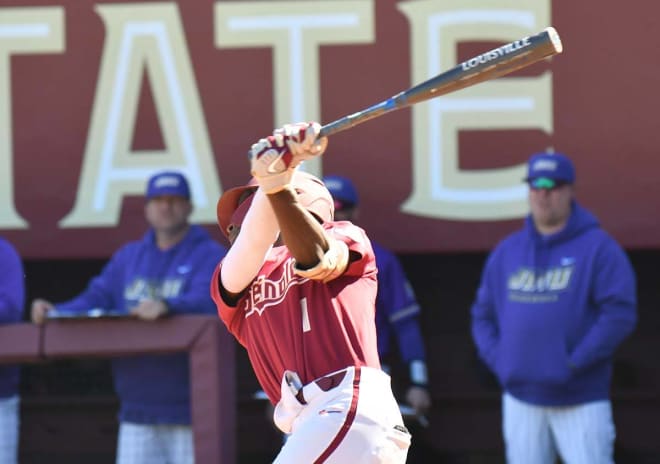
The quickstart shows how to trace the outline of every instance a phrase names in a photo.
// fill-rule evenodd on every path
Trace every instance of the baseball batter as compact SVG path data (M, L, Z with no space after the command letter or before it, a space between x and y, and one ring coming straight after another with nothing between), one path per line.
M327 146L327 138L316 139L321 127L318 123L300 123L285 126L253 145L250 154L251 172L254 178L248 185L227 191L218 201L218 221L232 246L214 274L210 289L221 318L231 332L246 349L258 380L274 406L274 422L280 430L290 435L274 463L405 463L411 436L405 428L392 392L388 375L380 370L375 329L376 268L373 250L363 230L349 222L333 222L334 209L332 197L319 179L297 169L303 160L322 155Z

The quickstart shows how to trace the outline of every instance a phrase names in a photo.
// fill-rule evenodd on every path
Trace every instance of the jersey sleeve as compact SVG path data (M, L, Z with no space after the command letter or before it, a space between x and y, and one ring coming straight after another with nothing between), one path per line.
M244 319L242 313L237 306L230 306L224 299L221 292L221 284L220 275L223 262L221 261L216 267L211 279L210 286L211 297L216 306L219 318L220 318L227 328L229 332L233 334L241 344L245 346L244 340L242 340L241 331L241 325Z
M393 324L411 318L418 316L420 308L413 289L405 274L403 269L397 257L392 253L379 246L374 244L379 285L377 300L377 310L383 312L388 321Z
M375 257L373 249L370 241L363 229L347 221L340 221L338 222L328 222L323 225L327 233L334 239L344 242L348 247L351 254L350 262L344 275L358 277L376 273Z
M92 279L84 291L70 300L56 304L57 310L76 312L83 312L95 308L99 308L111 310L116 310L124 307L118 299L114 289L122 287L117 282L122 282L126 259L129 254L128 245L121 248L112 256L110 260L103 268L100 274Z
M218 262L223 258L226 253L226 249L218 244L209 239L204 245L199 247L195 252L194 262L195 263L190 280L184 291L173 298L168 298L166 301L171 312L175 314L187 314L191 313L214 314L214 306L213 301L209 298L208 285L209 278L213 273Z
M21 260L18 254L9 243L0 240L0 273L0 323L17 322L21 320L25 297L25 293L24 274Z
M494 249L490 254L483 269L480 284L477 291L475 300L472 305L471 310L471 331L479 356L494 373L496 372L495 360L497 359L497 349L499 342L499 329L495 312L494 291L497 272L498 260L502 245Z
M408 364L414 361L426 361L426 355L418 317L420 312L420 307L413 289L405 274L402 266L395 254L377 244L373 244L378 272L378 290L376 304L376 310L380 317L386 319L386 324L379 324L379 339L384 339L390 334L380 333L380 331L390 331L395 335L401 359Z
M570 364L577 369L585 369L597 363L612 357L617 348L633 331L637 322L637 309L636 278L632 265L624 251L612 238L608 236L604 239L596 258L595 268L599 271L595 274L591 298L598 313L598 317L592 327L570 355Z

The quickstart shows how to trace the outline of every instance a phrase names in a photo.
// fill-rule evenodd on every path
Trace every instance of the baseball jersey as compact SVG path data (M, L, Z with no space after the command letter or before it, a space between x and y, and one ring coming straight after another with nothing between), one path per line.
M294 272L295 261L286 246L274 247L257 275L233 308L227 305L220 294L219 286L222 263L217 268L212 281L211 292L221 318L229 330L246 349L257 379L273 404L279 402L281 380L285 369L297 372L304 384L331 372L350 366L365 366L380 368L376 345L375 314L375 302L377 287L375 258L370 242L362 229L349 222L327 222L322 226L330 236L347 244L350 251L360 254L360 258L351 262L343 275L327 283L304 278Z
M83 311L93 308L115 309L127 312L145 298L164 299L171 314L214 313L215 308L208 292L208 283L218 261L226 252L225 248L212 240L205 230L198 226L192 226L183 240L167 250L161 250L156 246L154 230L149 230L140 241L132 242L122 247L115 253L99 275L92 280L85 291L72 300L55 305L59 309L70 311ZM112 364L116 391L120 401L119 420L145 424L190 424L189 369L187 352L164 355L144 355L113 359Z
M378 272L378 290L376 302L376 319L379 356L383 359L390 354L394 337L398 346L402 362L409 363L414 360L425 360L425 353L422 336L417 319L421 310L412 287L405 275L399 260L393 253L372 241Z
M21 259L13 247L6 241L0 238L0 324L20 322L25 301L25 295L24 274ZM12 397L18 393L19 373L19 366L0 365L0 398Z

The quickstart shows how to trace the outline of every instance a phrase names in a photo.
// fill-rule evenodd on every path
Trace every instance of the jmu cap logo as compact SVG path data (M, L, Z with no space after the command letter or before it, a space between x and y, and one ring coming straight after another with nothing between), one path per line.
M540 171L557 171L557 162L553 160L542 159L535 162L532 167L531 172L536 173Z
M167 172L161 172L154 175L150 178L147 187L146 196L148 200L154 197L167 195L176 196L180 196L189 199L190 197L190 192L187 180L181 173L169 171Z
M179 186L181 182L179 178L174 176L162 176L157 179L154 183L154 187L156 188L171 187L175 187Z
M542 177L565 183L573 183L575 180L575 170L572 161L565 155L558 153L538 153L531 156L528 162L528 175L524 180L529 182Z

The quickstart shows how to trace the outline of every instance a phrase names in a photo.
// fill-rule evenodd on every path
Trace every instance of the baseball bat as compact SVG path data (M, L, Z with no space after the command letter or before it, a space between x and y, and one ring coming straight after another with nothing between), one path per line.
M331 122L322 126L319 137L332 135L396 110L480 83L497 78L532 64L548 57L561 53L563 48L559 35L553 27L548 27L541 32L535 35L524 37L476 56L465 61L453 68L370 107Z

